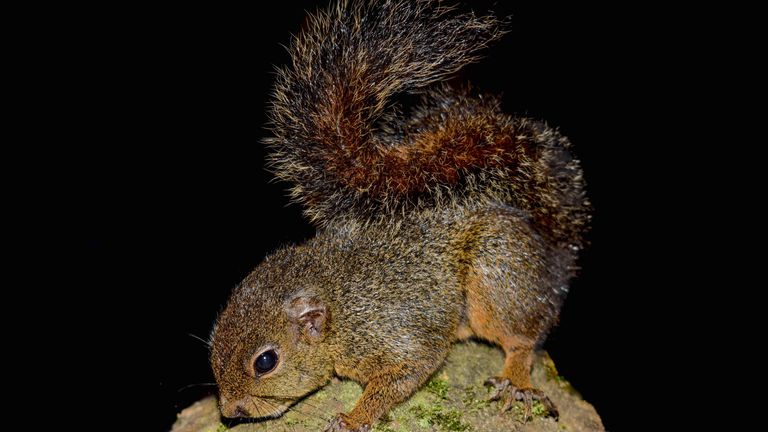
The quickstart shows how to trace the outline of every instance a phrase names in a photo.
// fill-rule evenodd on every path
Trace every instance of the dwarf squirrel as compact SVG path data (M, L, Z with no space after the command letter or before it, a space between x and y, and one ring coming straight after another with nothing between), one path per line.
M464 15L431 0L344 0L310 17L305 30L290 43L291 64L278 70L272 103L269 165L277 177L292 184L290 194L317 227L317 236L300 245L283 247L269 256L235 289L212 334L212 366L220 391L220 408L225 417L278 416L306 394L326 384L334 374L364 384L363 394L351 412L334 417L326 431L367 431L386 412L413 393L440 366L454 341L475 337L500 346L507 353L503 371L488 381L507 410L514 400L522 400L530 412L531 400L540 400L555 417L556 409L542 392L531 387L530 372L533 350L557 320L590 215L579 161L571 155L569 141L542 122L504 115L497 99L451 88L439 82L478 57L479 50L505 33L502 22L492 16ZM418 94L421 100L407 115L392 99L400 93Z

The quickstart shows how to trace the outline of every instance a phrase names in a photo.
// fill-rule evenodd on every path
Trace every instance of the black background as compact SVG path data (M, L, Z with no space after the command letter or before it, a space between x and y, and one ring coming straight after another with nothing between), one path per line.
M318 2L285 1L270 4L268 10L207 5L159 12L151 18L159 32L151 41L139 71L146 79L149 100L143 101L151 114L143 119L153 127L144 156L152 172L151 191L138 199L143 205L141 234L135 239L125 239L124 253L152 257L148 274L142 275L146 301L153 304L158 313L151 335L157 340L152 357L159 373L158 430L168 430L177 411L216 388L197 384L213 382L206 346L191 335L205 339L229 292L265 255L283 243L303 241L314 233L296 205L288 205L284 184L273 183L263 166L264 151L258 140L266 135L264 114L273 78L273 65L285 64L289 58L281 45L300 29L306 10L314 10ZM675 227L680 221L657 216L666 199L651 192L665 170L654 158L663 145L646 126L650 117L660 117L665 104L653 102L661 62L649 52L653 32L637 30L655 26L640 11L564 3L473 1L469 6L479 13L489 10L511 17L511 33L487 50L485 59L464 69L459 76L485 92L502 94L505 111L545 120L570 138L583 165L595 210L589 248L583 253L581 275L574 281L559 324L545 344L560 370L597 409L608 429L626 429L635 409L630 402L636 387L647 387L646 366L656 361L651 349L647 314L662 315L665 307L649 299L674 281L656 282L650 274L662 271L673 251L652 247L659 225ZM92 223L86 236L88 249L98 266L115 238L130 236L131 229ZM138 168L132 173L140 178L144 173Z

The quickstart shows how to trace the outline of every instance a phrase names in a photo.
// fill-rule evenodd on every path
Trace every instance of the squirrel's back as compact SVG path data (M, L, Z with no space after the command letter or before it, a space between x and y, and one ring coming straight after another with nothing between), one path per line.
M437 83L478 57L478 52L504 32L498 19L457 13L430 0L403 0L365 1L352 0L310 17L306 30L293 40L289 50L293 60L290 66L279 70L271 112L273 137L265 141L271 146L270 164L277 177L292 182L291 197L304 205L306 214L320 226L340 217L351 217L365 222L395 220L410 212L449 206L473 206L499 202L524 211L540 232L559 244L579 247L589 218L581 167L569 149L568 140L541 122L505 115L494 97L473 96L470 90L453 90ZM392 97L402 92L421 93L421 103L407 116L401 114Z

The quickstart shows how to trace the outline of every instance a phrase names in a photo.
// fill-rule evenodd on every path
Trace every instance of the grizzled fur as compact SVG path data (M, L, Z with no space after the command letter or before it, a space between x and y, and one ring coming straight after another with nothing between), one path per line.
M334 374L354 379L366 387L353 411L335 417L327 431L366 430L385 412L412 393L437 369L454 341L474 336L499 345L508 354L503 372L489 381L508 410L512 400L522 399L529 409L532 398L541 400L553 415L557 412L544 394L530 386L531 352L556 322L589 218L580 165L569 151L569 141L538 121L505 116L495 98L473 96L469 90L452 90L437 82L476 58L478 50L503 33L496 18L458 14L429 0L364 2L347 0L310 18L310 27L291 44L292 65L279 71L272 111L271 166L278 177L293 183L292 194L319 228L316 237L301 245L282 248L267 258L237 287L213 332L212 365L220 387L222 412L227 416L279 416L299 398L326 383ZM406 117L400 117L390 100L397 92L422 92L421 104ZM256 355L273 349L280 359L274 369L261 375L253 369Z

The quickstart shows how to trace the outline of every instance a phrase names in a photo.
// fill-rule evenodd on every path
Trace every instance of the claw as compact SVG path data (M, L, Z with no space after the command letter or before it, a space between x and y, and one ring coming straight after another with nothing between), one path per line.
M515 398L519 399L521 395L522 397L524 409L524 421L528 421L532 420L532 397L531 392L525 391L519 391L519 390L514 393L516 393Z
M487 399L490 401L495 401L499 400L510 385L509 380L502 380L492 377L487 379L484 383L484 385L494 387L494 391L492 395Z
M514 398L508 397L509 398L505 398L504 402L501 408L501 412L503 413L508 411L512 408L514 400Z
M540 401L550 416L556 420L560 417L556 408L549 398L540 390L531 388L519 388L511 384L509 380L505 378L492 377L485 381L485 385L494 387L494 391L488 398L489 401L495 401L502 400L501 412L507 412L512 408L515 401L522 401L523 407L523 422L531 421L533 417L532 410L533 400Z
M539 399L539 400L543 405L549 414L551 416L556 420L560 419L559 418L559 413L553 402L546 396L542 397L544 398Z

